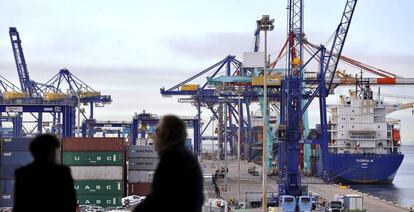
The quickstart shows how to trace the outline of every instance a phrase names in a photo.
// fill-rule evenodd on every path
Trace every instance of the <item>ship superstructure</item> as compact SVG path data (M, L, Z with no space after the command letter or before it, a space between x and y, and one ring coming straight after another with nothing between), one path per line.
M399 120L386 119L387 112L393 105L386 104L380 97L374 99L372 89L367 85L361 91L351 92L346 96L340 96L340 103L329 107L331 113L330 120L330 136L327 172L329 179L334 180L342 180L360 183L392 182L397 171L404 157L400 151Z

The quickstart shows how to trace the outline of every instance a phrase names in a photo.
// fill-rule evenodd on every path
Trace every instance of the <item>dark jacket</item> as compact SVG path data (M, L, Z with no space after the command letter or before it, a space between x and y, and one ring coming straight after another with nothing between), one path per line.
M156 212L160 211L185 212L201 212L202 205L204 200L203 193L203 180L201 170L198 162L194 155L183 146L185 145L176 145L160 154L160 161L154 175L152 187L150 193L142 203L135 208L134 212Z
M56 164L48 161L34 161L34 162L24 167L20 168L15 171L15 176L16 178L15 189L14 203L13 212L41 211L76 212L76 196L72 176L69 168L65 166Z

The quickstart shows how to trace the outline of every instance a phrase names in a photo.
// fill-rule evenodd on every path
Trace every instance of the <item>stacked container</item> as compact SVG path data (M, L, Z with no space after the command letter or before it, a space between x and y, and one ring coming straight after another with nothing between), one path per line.
M125 196L125 163L124 142L122 138L64 138L62 144L62 163L70 167L76 190L79 205L95 205L103 207L116 206L121 206L121 198Z
M13 205L14 190L15 178L15 170L19 168L32 162L33 159L31 154L29 151L29 145L33 137L16 137L14 138L1 138L0 141L1 162L0 165L0 207L12 207Z
M150 191L152 181L154 172L157 166L159 161L158 156L154 149L152 145L132 145L128 147L127 155L129 160L128 165L128 195L133 195L146 196Z

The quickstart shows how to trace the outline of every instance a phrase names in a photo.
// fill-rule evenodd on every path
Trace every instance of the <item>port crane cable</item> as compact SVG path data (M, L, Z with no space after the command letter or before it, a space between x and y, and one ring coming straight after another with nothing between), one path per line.
M392 73L379 68L374 67L355 60L351 58L341 55L339 58L341 62L343 62L356 68L360 68L364 71L368 73L372 73L385 78L401 78L401 77ZM308 41L306 41L305 46L308 46L312 48L313 49L317 49L318 47L314 44ZM335 53L333 56L337 57L337 55Z

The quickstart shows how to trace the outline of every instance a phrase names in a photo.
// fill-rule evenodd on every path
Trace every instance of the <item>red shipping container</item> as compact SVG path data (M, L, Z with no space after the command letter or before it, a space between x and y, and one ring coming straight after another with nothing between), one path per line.
M145 196L149 194L151 189L151 183L128 183L128 195L132 195Z
M122 138L85 138L71 137L69 138L63 138L62 141L62 150L65 151L124 151L124 139Z

